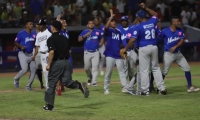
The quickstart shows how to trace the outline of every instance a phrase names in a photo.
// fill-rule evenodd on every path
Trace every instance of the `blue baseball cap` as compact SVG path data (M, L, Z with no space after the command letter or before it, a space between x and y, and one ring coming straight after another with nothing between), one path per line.
M128 21L128 16L122 16L121 19L121 21Z
M146 12L143 10L141 10L136 13L136 17L145 18L147 17Z

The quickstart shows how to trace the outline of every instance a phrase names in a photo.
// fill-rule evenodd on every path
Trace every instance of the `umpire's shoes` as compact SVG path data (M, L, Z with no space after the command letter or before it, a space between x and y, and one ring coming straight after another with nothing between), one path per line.
M141 92L141 96L149 96L151 94L148 92Z
M88 98L89 96L89 89L88 91L87 84L84 82L79 83L81 84L80 90L81 90L84 95L85 98Z
M167 95L167 90L163 90L161 91L157 89L157 94Z
M14 81L14 86L17 88L19 88L19 81L15 80Z
M54 107L53 105L45 104L47 105L43 106L43 110L48 111L53 111Z

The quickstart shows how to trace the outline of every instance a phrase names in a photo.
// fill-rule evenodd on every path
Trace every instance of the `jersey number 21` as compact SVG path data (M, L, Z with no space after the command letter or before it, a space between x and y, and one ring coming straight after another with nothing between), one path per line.
M151 39L155 39L155 30L153 29L149 30L146 30L145 33L145 39L147 40Z

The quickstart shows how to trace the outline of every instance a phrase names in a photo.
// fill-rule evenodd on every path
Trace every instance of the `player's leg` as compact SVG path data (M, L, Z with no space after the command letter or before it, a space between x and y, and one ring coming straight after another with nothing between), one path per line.
M192 84L192 80L190 71L190 67L187 61L184 56L180 53L176 53L175 55L176 59L176 63L180 66L183 71L185 71L185 75L188 85L188 90L186 91L191 92L195 92L200 90L199 88L195 88Z
M18 73L14 78L14 84L16 88L19 88L19 81L20 77L22 77L28 70L27 56L25 56L25 54L21 51L19 51L18 56L21 68L21 69Z
M112 73L115 63L115 59L110 57L106 57L106 70L104 80L104 94L109 94L109 86Z
M131 80L134 76L134 61L135 60L131 59L130 54L130 52L128 52L128 75L130 82Z
M59 96L61 96L61 81L59 79L56 85L56 94Z
M141 78L141 91L142 89L141 94L141 95L145 95L148 96L149 94L149 69L150 61L151 51L149 46L145 47L141 47L139 50L139 67Z
M124 70L126 78L128 78L128 59L124 59L123 61L124 65Z
M32 87L31 86L34 80L35 75L36 71L36 65L35 61L31 61L32 59L32 57L28 58L30 59L30 64L29 62L30 70L30 74L28 84L27 84L25 89L28 91L32 89Z
M170 69L171 64L172 64L175 59L174 53L168 52L164 52L163 60L162 71L163 79L165 79L165 77L168 73L168 72Z
M123 59L116 59L116 64L118 71L118 75L119 73L120 80L122 87L122 92L127 92L125 88L127 84L126 76L125 72L124 67Z
M99 66L99 70L101 75L104 75L104 70L103 69L106 59L105 55L103 54L105 50L105 46L103 44L103 46L99 48L100 56Z
M45 54L41 54L41 61L43 73L44 76L46 89L48 89L49 86L48 81L48 71L46 69L47 64L48 60L48 55L50 54L47 53Z
M152 69L151 69L153 73L153 75L155 79L156 85L161 94L165 95L166 93L167 95L166 91L166 87L164 86L164 82L160 68L158 60L158 50L157 46L152 46L151 48L152 54L151 61Z
M35 59L36 65L36 75L39 81L40 81L40 86L42 90L44 87L42 79L42 67L41 62L40 53L38 53Z
M91 58L92 66L92 84L95 88L97 86L97 82L98 72L99 58L100 56L99 51L98 51L94 53L92 59Z
M135 67L137 68L137 72L136 76L137 82L136 95L140 95L142 91L141 86L141 77L139 68L139 64Z
M88 85L91 85L92 76L90 68L91 68L92 62L91 64L92 53L90 53L86 51L84 51L84 69L88 78Z

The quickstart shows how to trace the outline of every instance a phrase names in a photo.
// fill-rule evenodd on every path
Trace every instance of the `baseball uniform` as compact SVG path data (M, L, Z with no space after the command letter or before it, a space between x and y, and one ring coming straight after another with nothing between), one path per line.
M95 29L93 29L90 35L85 38L84 41L84 68L86 72L88 79L88 85L90 85L91 84L91 80L92 80L92 85L95 86L96 86L98 74L98 68L100 55L99 52L99 44L102 38L101 33L99 30ZM88 33L89 31L89 29L85 29L87 30L83 30L80 34L79 37L81 37ZM90 69L92 66L92 73L91 75L91 71Z
M155 16L151 16L153 17L144 22L142 22L138 25L133 33L133 35L132 37L138 40L139 44L139 66L141 78L141 83L142 95L149 95L149 72L150 62L152 66L152 68L151 69L155 78L157 87L158 87L158 90L163 91L165 91L164 81L162 77L162 76L158 62L158 49L156 45L157 43L155 33L155 27L157 23L157 17ZM138 12L138 15L142 13L140 12L145 12L141 10L141 11ZM143 16L146 17L146 16L147 15Z
M48 58L49 52L48 54L47 40L51 35L51 34L48 30L47 28L46 30L42 31L37 34L36 39L35 46L38 46L39 48L38 52L40 53L41 59L40 58L41 62L42 68L44 75L46 89L48 89L48 71L46 69L47 64L48 60Z
M19 81L22 76L26 73L27 73L28 69L28 65L30 68L30 75L29 79L28 84L27 84L25 89L27 90L31 90L32 89L31 86L34 79L36 70L36 66L35 61L32 61L33 54L33 50L35 41L35 36L31 33L29 34L26 30L22 30L22 31L18 33L16 39L15 37L15 42L19 43L20 45L25 46L25 49L23 50L22 51L19 47L18 50L19 50L18 55L19 60L21 68L21 69L18 74L14 77L14 84L16 88L19 88Z
M115 65L116 64L118 71L118 72L122 86L122 92L127 92L123 90L125 89L124 88L127 84L125 72L124 67L124 62L119 53L121 45L122 45L121 34L121 32L117 29L112 28L108 28L105 32L106 42L106 48L104 54L106 57L106 69L104 81L104 94L109 94L109 88L112 72Z
M103 44L99 49L100 55L99 66L99 70L102 76L103 74L104 76L104 70L103 69L105 62L105 55L103 54L105 50L105 45ZM97 28L95 26L95 29L98 29L100 31L102 38L104 36L104 32L105 28L103 25L100 25L99 29Z
M163 37L164 41L164 51L163 63L162 72L163 76L167 75L168 72L172 63L173 62L175 61L181 68L184 72L185 70L185 76L187 80L188 86L188 92L200 91L199 90L199 88L194 88L192 85L191 75L190 71L190 67L188 63L185 58L180 51L180 47L177 47L172 54L172 52L170 52L170 49L176 45L181 41L179 40L183 40L184 36L184 32L183 29L179 28L176 29L176 31L172 31L169 26L168 28L164 29L158 36L158 38L162 39Z

